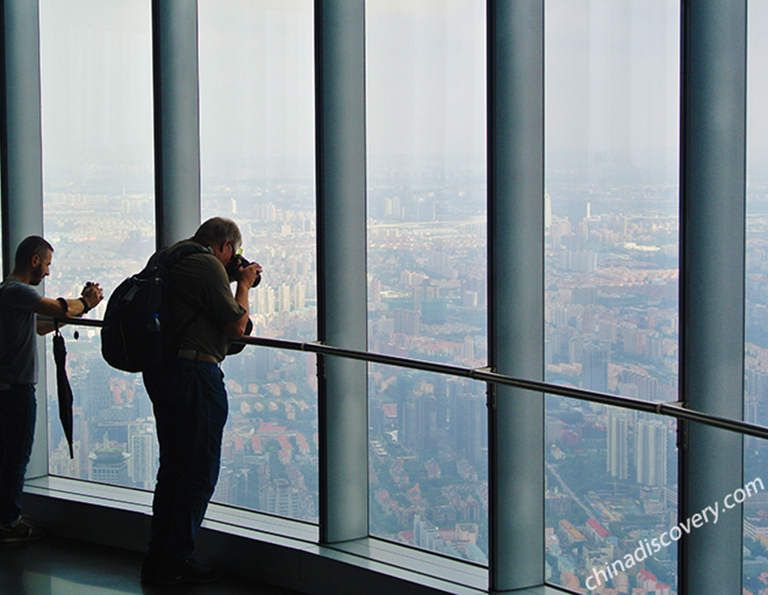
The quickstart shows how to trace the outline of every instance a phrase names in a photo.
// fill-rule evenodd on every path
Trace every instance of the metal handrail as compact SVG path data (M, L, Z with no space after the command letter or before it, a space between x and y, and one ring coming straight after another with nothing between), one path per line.
M685 408L682 402L653 402L539 381L516 378L495 372L487 368L469 368L369 352L340 348L317 342L302 342L246 336L234 343L287 350L307 352L328 356L332 356L442 374L471 379L492 384L509 386L532 392L548 394L671 417L680 420L700 423L713 427L768 440L768 427L713 415ZM60 322L80 326L103 327L103 321L95 319L66 318Z

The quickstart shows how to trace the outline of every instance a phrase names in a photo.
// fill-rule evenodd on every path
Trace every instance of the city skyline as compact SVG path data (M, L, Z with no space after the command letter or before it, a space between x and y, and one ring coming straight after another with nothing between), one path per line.
M545 4L545 181L544 212L544 380L656 402L677 401L679 342L679 3L668 0L613 2L606 0L551 0ZM482 4L460 0L412 2L366 2L366 98L368 347L371 351L477 368L488 364L487 283L485 12ZM264 283L251 294L255 335L304 341L317 339L312 8L308 0L254 3L199 0L201 218L227 214L242 224L245 255L265 266ZM108 291L143 265L155 246L150 2L76 2L66 7L41 0L44 194L44 233L56 246L53 274L45 287L50 295L75 295L86 280L99 280ZM487 564L488 464L484 385L372 366L368 384L370 521L372 535L481 564ZM677 522L676 423L547 396L545 420L547 581L572 589L583 588L590 573ZM250 349L225 363L231 409L216 500L233 506L317 522L317 371L312 355ZM157 452L148 400L136 378L118 375L99 364L97 331L82 329L76 342L68 328L69 366L77 401L75 461L65 458L55 421L49 431L52 472L152 489ZM768 120L761 113L768 76L761 61L750 59L745 394L745 420L768 425L768 178ZM671 549L611 581L614 589L676 590L676 552ZM754 505L745 512L745 584L754 590L767 553L762 509ZM764 54L764 3L752 4L750 21L750 55ZM765 463L765 444L748 439L746 474Z
M551 196L546 302L547 340L547 380L656 401L676 398L676 275L668 275L677 256L673 248L674 216L607 210L606 201L617 192L599 194L594 188L589 201L577 199L578 208ZM484 513L486 443L476 455L466 450L443 395L452 393L433 381L417 378L409 394L397 396L403 376L377 373L370 382L371 421L372 515L374 535L422 547L432 547L482 565ZM423 221L424 211L407 206L427 195L431 217L441 213L430 189L404 200L398 222L387 209L379 209L383 219L370 221L369 292L370 349L480 368L486 361L484 276L475 266L464 266L471 251L483 262L483 212L458 226L452 219ZM233 416L227 430L226 457L216 501L276 514L287 511L312 523L316 518L316 437L314 431L289 429L287 414L303 400L310 419L316 415L312 360L298 361L292 353L255 360L249 351L226 362ZM561 511L588 546L603 530L607 539L622 522L617 506L631 498L638 513L654 518L660 531L676 512L675 483L660 484L660 473L675 478L675 425L626 417L618 458L623 471L610 473L610 415L594 406L561 403L547 408L547 419L557 423L547 430L548 511ZM265 284L252 295L257 335L311 340L315 334L313 236L311 183L296 181L263 186L258 192L281 201L241 206L248 198L227 199L225 189L212 190L205 204L241 221L246 246L255 246L254 259L266 254ZM96 228L104 225L98 209L117 215L123 226L150 229L151 212L140 207L148 198L121 196L119 201L105 200L105 195L49 193L51 217L69 216L73 230L88 231L75 221L86 216ZM142 417L125 421L125 429L110 435L111 442L129 455L123 463L135 486L152 489L146 437L153 439L147 401ZM95 277L92 257L71 259L78 252L69 235L56 236L59 249L47 290L65 292L78 276ZM762 369L768 342L748 343L748 420L765 423L768 389ZM85 429L88 412L80 403L76 433L91 444L75 446L82 477L97 478L88 462L105 437L101 429ZM572 467L586 444L607 477L593 476L593 488L568 494ZM107 407L122 411L146 398L137 384L106 378L115 371L93 373L109 385ZM602 559L591 554L592 567L563 563L562 525L554 516L548 551L561 553L548 567L559 570L564 585L571 574L582 577ZM151 236L126 229L120 254L133 256L135 270L154 246ZM77 395L92 390L77 372L83 348L96 332L88 329L71 345L71 374ZM52 473L66 468L58 432L52 427ZM648 204L669 204L669 189L641 190ZM764 267L761 242L753 242L749 267ZM483 419L474 436L485 435L484 388L475 393ZM375 201L389 201L403 189L381 186ZM393 274L392 264L409 254L421 255ZM596 260L565 258L561 255L595 250ZM475 183L471 175L456 192L467 197ZM284 433L287 443L274 436L261 440L260 431ZM653 575L674 584L674 575L663 575L664 563ZM262 457L262 472L244 472ZM268 247L269 238L280 237L280 251ZM398 524L376 516L385 509ZM632 532L624 538L627 545L641 534ZM575 197L583 196L584 186L575 185ZM279 287L294 288L280 299ZM603 285L584 283L585 278L604 281ZM276 382L263 382L268 374L277 374ZM265 463L267 451L279 467ZM650 437L664 431L667 441ZM571 516L581 509L587 518ZM753 319L760 331L763 318Z

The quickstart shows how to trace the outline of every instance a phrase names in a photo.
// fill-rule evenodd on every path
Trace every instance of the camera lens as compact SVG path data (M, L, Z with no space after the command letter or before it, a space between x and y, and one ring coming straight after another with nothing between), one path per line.
M228 275L229 281L232 282L238 280L235 274L237 270L251 265L253 263L250 262L240 254L236 254L230 260L227 265L226 268ZM261 282L261 274L258 272L251 287L255 287Z

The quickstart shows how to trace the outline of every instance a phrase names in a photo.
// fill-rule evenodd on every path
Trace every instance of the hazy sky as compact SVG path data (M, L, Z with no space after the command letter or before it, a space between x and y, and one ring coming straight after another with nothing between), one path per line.
M679 82L679 0L546 0L546 136L549 167L624 168L668 177L675 172L677 157ZM481 162L485 144L485 3L474 0L368 0L366 29L368 150L370 154L476 154ZM266 156L281 159L299 156L310 164L314 147L314 100L312 0L199 0L202 160L236 163ZM86 161L116 159L152 161L151 17L149 0L40 0L44 161L48 172L68 172L65 164L82 157ZM750 1L749 139L752 155L767 157L768 121L765 115L768 73L764 57L768 38L768 0Z
M368 145L371 154L410 153L466 153L483 154L486 142L485 125L486 82L485 63L485 3L468 0L373 0L366 3L366 59L368 126Z
M43 106L44 148L58 159L81 150L110 151L110 145L136 145L145 153L148 141L151 149L152 105L151 20L149 2L142 0L40 0L41 80Z
M199 0L199 50L200 72L201 148L203 161L226 161L236 165L265 157L288 158L301 155L305 164L311 168L314 154L314 79L313 16L311 0L282 0L278 2Z
M676 178L679 100L679 2L675 0L547 0L546 5L546 143L551 167L586 167L593 173L601 168L649 171L657 179L665 173L672 179Z

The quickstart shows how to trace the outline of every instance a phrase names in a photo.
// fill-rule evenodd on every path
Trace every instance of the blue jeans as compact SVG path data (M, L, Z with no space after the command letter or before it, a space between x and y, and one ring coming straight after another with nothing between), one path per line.
M153 502L152 534L148 550L148 555L182 559L189 557L194 549L194 543L218 479L220 464L222 436L228 412L228 403L222 372L217 364L174 359L161 369L143 373L144 383L153 405L160 451L160 462Z
M32 383L21 385L12 385L10 389L0 391L0 524L7 525L17 520L21 512L21 499L26 471L33 445L37 406L35 394L35 387Z

